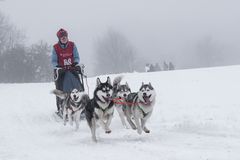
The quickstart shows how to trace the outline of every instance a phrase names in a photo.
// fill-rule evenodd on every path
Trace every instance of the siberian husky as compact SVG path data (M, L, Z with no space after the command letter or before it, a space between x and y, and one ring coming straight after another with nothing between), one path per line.
M117 110L121 120L122 124L125 128L128 128L125 118L126 103L126 99L127 97L131 92L131 90L127 82L124 84L120 84L121 80L122 80L122 76L119 76L115 78L113 82L113 98L115 105L116 110Z
M105 131L105 133L111 133L111 131L109 127L112 119L113 117L114 110L112 98L113 91L113 87L111 83L111 81L109 77L107 77L107 81L104 83L101 82L99 78L97 78L96 84L96 88L95 88L93 97L89 102L86 107L85 112L87 121L89 126L91 130L92 136L93 141L97 142L96 135L96 127L97 123L99 123Z
M154 89L151 84L152 83L146 84L142 83L142 84L138 92L136 93L130 93L127 98L127 104L126 112L127 120L132 128L133 129L137 129L137 131L140 135L142 133L142 129L145 133L150 133L150 130L146 127L146 123L150 116L151 116L155 102L155 100L156 94Z
M89 98L87 94L76 89L74 89L69 93L65 93L62 91L56 89L51 92L60 98L64 100L62 105L63 117L64 125L66 125L67 119L68 118L70 124L73 125L73 121L75 121L76 125L76 131L79 128L80 116L82 112L85 108L89 100Z

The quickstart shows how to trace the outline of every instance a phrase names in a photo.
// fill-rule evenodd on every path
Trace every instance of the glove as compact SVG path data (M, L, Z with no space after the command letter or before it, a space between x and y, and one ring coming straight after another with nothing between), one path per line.
M72 65L74 69L74 70L78 72L78 74L81 74L81 66L76 62L75 61Z
M75 61L72 65L76 70L77 72L78 70L79 74L83 74L84 72L84 68L85 68L84 64L79 64L76 62Z
M78 65L78 62L75 62L71 65L74 67Z

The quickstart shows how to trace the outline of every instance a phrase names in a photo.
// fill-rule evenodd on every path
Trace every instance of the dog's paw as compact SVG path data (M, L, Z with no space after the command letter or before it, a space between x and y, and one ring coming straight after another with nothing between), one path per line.
M138 129L137 132L137 133L141 135L142 133L142 129Z
M111 133L111 130L106 130L105 133L107 134Z
M94 137L92 138L93 142L97 143L97 141L96 137Z
M143 127L144 132L146 133L150 133L150 130L145 127L144 129Z
M131 126L133 130L136 130L138 128L135 126Z
M76 126L75 131L78 131L79 130L79 126Z
M144 130L145 133L150 133L150 130Z

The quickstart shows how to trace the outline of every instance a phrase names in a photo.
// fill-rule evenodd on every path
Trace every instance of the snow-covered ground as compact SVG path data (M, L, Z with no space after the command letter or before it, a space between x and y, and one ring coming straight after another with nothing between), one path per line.
M91 141L90 131L85 120L80 123L80 129L76 132L74 127L69 125L65 126L53 118L53 113L56 109L55 102L55 97L49 93L54 87L54 83L18 84L0 84L0 160L70 160L74 159L93 160L99 159L110 160L134 159L135 160L200 160L240 160L240 66L231 66L229 67L223 67L204 69L183 70L175 71L148 73L142 73L124 74L123 82L128 81L132 91L137 91L142 82L151 82L157 93L157 102L155 106L153 115L147 124L152 133L139 135L135 131L124 129L121 125L117 112L116 111L111 125L112 133L107 135L100 127L97 131L97 137L99 141L97 144ZM90 89L90 95L92 96L96 78L89 78L88 82ZM101 76L101 80L106 80L106 76ZM110 75L113 78L117 75Z

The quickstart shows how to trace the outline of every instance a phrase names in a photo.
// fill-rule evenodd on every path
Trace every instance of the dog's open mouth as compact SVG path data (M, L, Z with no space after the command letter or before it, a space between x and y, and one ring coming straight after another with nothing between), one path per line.
M151 95L147 96L148 95L144 96L143 97L143 98L145 102L145 104L150 104L151 103L150 99Z
M74 102L75 101L77 101L79 97L75 95L73 97Z
M102 98L106 101L104 102L109 102L111 99L111 97L106 97L102 96Z

